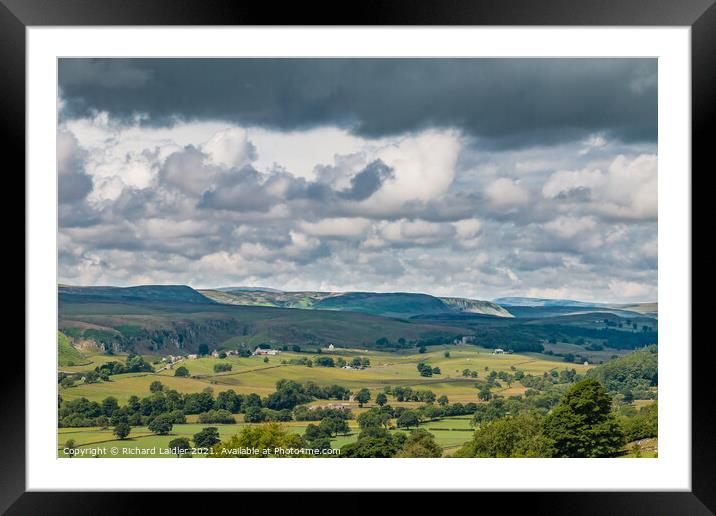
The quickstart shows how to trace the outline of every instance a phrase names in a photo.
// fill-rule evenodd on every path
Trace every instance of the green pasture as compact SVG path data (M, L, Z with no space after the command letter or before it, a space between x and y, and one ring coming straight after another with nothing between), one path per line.
M98 402L108 396L115 396L122 404L132 395L143 397L149 393L149 384L159 379L166 387L184 393L200 392L209 386L216 392L231 389L244 394L254 392L262 396L273 392L276 382L282 379L292 380L302 383L312 381L322 385L337 384L356 391L366 387L374 396L388 387L401 386L416 389L431 389L437 396L446 395L452 403L476 401L475 379L462 377L462 370L467 369L479 372L477 380L485 379L491 370L513 372L517 370L536 375L555 369L573 368L582 373L591 367L578 364L566 364L561 359L537 354L511 354L495 355L490 351L474 345L437 346L422 354L414 351L386 353L356 349L325 352L322 356L341 357L349 361L356 356L367 356L371 362L371 367L361 370L346 370L338 368L281 364L282 361L305 357L314 358L317 354L284 352L276 356L270 356L268 363L261 357L241 357L185 359L175 365L173 370L166 369L156 373L130 373L112 376L110 381L59 389L61 396L68 400L83 397ZM416 366L421 361L440 368L442 373L428 378L420 376ZM509 386L502 382L503 386L494 391L506 396L520 394L525 389L517 382ZM103 361L122 360L123 356L91 355L86 358L98 365ZM214 373L213 366L219 363L230 363L233 367L231 372ZM175 371L180 365L189 369L190 377L175 377ZM444 351L449 351L450 357L444 357ZM63 371L71 368L61 367Z
M214 426L219 430L220 438L225 440L236 434L247 424L242 422L235 424L207 424L191 423L175 425L169 435L162 436L151 433L147 427L133 427L128 439L122 440L115 439L111 429L91 428L59 428L58 433L58 457L68 457L63 451L64 445L69 439L73 439L78 448L91 450L98 449L107 450L99 456L122 458L143 456L160 457L176 457L172 455L162 455L158 449L168 447L169 442L179 437L185 437L191 440L193 436L207 426ZM419 426L433 433L438 444L445 448L456 448L471 439L473 430L469 416L448 417L442 420L423 423ZM360 431L355 420L349 421L350 431L347 435L339 435L331 440L332 446L338 448L355 441ZM295 422L281 423L292 432L302 436L310 422ZM121 449L121 448L136 448L146 449L157 447L156 452L148 455L139 455ZM120 448L115 456L110 453L112 447ZM392 429L391 432L410 432L403 429ZM93 455L82 455L77 457L87 458Z

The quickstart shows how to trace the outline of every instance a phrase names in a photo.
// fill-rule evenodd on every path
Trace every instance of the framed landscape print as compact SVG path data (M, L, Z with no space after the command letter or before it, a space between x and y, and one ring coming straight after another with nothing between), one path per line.
M198 4L172 19L154 9L117 12L112 5L77 10L8 2L3 59L18 71L7 84L8 124L26 172L28 248L25 376L3 410L19 424L3 485L10 513L62 512L58 491L118 491L85 499L126 512L134 507L123 491L312 491L335 490L546 491L533 504L604 512L669 510L707 515L714 506L706 455L712 415L704 413L700 352L691 342L691 180L705 156L702 129L713 113L714 9L708 2L691 2L676 12L647 11L637 2L594 12L590 3L571 17L553 5L516 16L493 6L387 8L379 21L363 11L348 26L257 26L281 21L262 14L210 14ZM20 151L22 127L26 127L26 155Z

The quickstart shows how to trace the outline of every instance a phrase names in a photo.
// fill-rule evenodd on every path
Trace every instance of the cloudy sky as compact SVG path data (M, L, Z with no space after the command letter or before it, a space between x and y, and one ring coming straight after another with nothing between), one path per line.
M657 296L657 63L647 59L65 59L59 65L57 157L59 181L59 281L79 285L187 284L199 288L240 285L266 286L288 290L343 290L408 291L486 299L514 294L614 302L653 301Z

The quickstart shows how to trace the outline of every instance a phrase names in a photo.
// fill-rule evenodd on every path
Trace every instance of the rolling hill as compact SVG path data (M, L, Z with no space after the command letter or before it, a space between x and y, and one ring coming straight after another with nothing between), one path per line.
M182 285L146 285L130 287L114 287L108 286L86 287L58 285L59 302L79 303L86 302L92 303L111 302L155 302L199 304L213 304L216 303L190 287Z
M331 343L339 347L376 347L376 341L384 337L395 344L401 338L407 341L429 340L434 341L449 341L465 330L450 325L425 323L350 311L328 310L301 310L288 308L221 304L206 298L189 287L153 286L146 290L85 287L61 287L59 297L59 329L73 340L92 340L103 350L149 352L171 354L180 351L195 352L203 342L213 348L236 347L242 344L254 346L260 343L291 344L322 346Z
M424 294L352 292L347 293L303 292L276 292L264 290L197 291L187 286L152 285L135 287L59 287L59 314L58 327L69 339L65 352L71 352L71 344L96 346L106 351L118 352L132 350L142 353L166 354L193 353L204 343L213 349L251 348L262 343L280 346L296 345L321 347L333 344L338 347L377 349L391 349L448 343L465 336L473 343L489 348L499 347L516 351L542 351L544 342L603 344L616 349L630 349L658 342L656 318L635 312L600 307L540 306L514 306L509 313L494 303L458 298L440 298Z
M559 315L599 313L610 313L628 318L633 317L646 316L654 318L658 317L658 306L656 302L650 303L614 304L604 303L596 303L563 299L554 299L523 297L500 297L492 301L504 307L516 317L553 317Z
M393 317L410 317L416 315L458 313L478 313L503 317L512 317L509 311L496 304L486 301L458 298L442 298L420 293L330 292L305 291L301 292L285 292L260 288L224 288L213 290L200 290L201 294L219 303L252 306L269 306L287 308L349 311Z
M58 331L58 366L72 366L84 364L88 362L80 352L72 346L68 338L62 333Z

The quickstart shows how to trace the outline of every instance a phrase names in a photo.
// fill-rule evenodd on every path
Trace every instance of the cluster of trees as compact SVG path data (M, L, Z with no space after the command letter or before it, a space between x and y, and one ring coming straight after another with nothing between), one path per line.
M216 427L206 427L199 432L193 435L194 448L204 448L209 449L220 442L220 438L218 430ZM192 448L190 440L184 437L180 437L170 441L168 446L177 457L192 457Z
M606 347L617 349L638 349L650 345L658 343L658 332L654 331L649 328L638 331L625 331L609 327L600 329L576 326L558 325L544 325L540 327L548 337L557 339L561 342L575 342L581 338L584 343L586 338L592 341L596 341L603 342Z
M160 415L166 415L174 423L184 423L186 414L198 414L201 423L231 423L236 422L232 414L243 413L245 421L252 423L259 423L267 421L290 421L294 418L292 410L315 399L328 399L345 400L350 397L352 391L339 385L321 386L313 382L302 384L288 380L279 380L276 384L276 390L262 399L257 393L239 394L232 390L223 391L214 396L212 389L208 388L201 392L182 394L172 389L165 389L162 383L156 380L149 385L150 395L142 399L132 395L125 406L120 407L115 398L110 396L100 404L83 398L65 402L60 399L59 412L60 427L106 426L114 423L110 419L124 417L130 426L141 426L148 425ZM357 399L370 399L370 393L365 389L356 395Z
M506 351L519 352L541 352L545 349L538 334L536 334L534 328L527 327L523 325L499 326L492 326L480 324L480 332L476 332L472 339L473 344L490 349L500 347Z
M293 418L297 421L320 421L326 418L335 417L348 420L354 418L352 411L347 408L316 408L310 409L306 406L301 405L295 408L293 412Z
M464 445L455 455L462 457L609 457L618 454L626 442L625 434L612 409L612 398L601 384L593 379L585 379L569 387L555 407L544 416L538 410L522 411L519 406L493 401L484 409L479 409L474 416L478 426L472 440Z
M236 423L236 420L232 413L225 409L211 409L206 412L199 414L198 419L200 423L211 424L231 424Z
M280 361L282 364L297 365L303 365L309 367L317 366L318 367L337 367L341 368L348 365L356 369L364 369L370 367L370 359L367 357L355 357L348 363L344 358L340 357L335 358L323 355L325 356L319 356L312 359L307 357L294 358Z
M123 418L132 426L147 426L160 415L165 415L175 423L185 422L185 415L198 413L200 418L209 423L227 422L231 414L244 413L247 421L252 422L275 421L289 421L293 419L291 410L314 399L348 399L351 391L338 385L320 386L312 382L302 385L292 381L281 380L276 383L276 390L263 399L255 393L239 394L232 390L222 391L215 398L212 389L208 388L201 392L181 394L174 389L165 389L161 382L155 381L150 384L150 395L143 398L131 396L125 406L120 407L115 397L108 397L100 403L81 398L70 401L64 401L60 399L58 413L60 427L81 427L96 426L105 427Z
M421 376L426 377L430 377L434 375L438 375L442 373L439 367L432 367L427 364L423 362L419 362L417 365L417 369Z
M371 363L369 357L354 357L349 363L341 357L338 357L336 363L338 367L342 367L349 366L355 369L365 369L370 367Z
M243 427L241 431L224 442L218 443L210 449L209 457L238 458L257 458L284 457L276 450L299 449L306 447L306 443L302 437L289 431L278 423L269 423L267 424ZM256 454L238 454L230 452L237 449L250 450L257 450ZM304 453L285 455L285 457L305 457Z
M381 349L406 349L414 347L416 345L416 341L408 341L402 337L398 338L396 341L392 341L387 337L381 337L375 341L375 347Z
M212 370L216 373L224 372L228 372L232 370L232 364L228 363L219 363L214 365Z
M151 364L145 361L143 357L137 354L130 353L124 363L117 361L113 361L105 363L95 368L95 372L104 380L106 380L108 376L126 373L143 372L153 372L154 370Z
M603 323L604 322L607 327L615 327L629 329L633 331L638 331L639 327L637 322L628 319L620 320L614 320L604 319ZM640 331L644 332L653 331L652 326L648 325L642 325Z
M331 448L330 439L339 434L348 434L350 430L348 424L347 413L337 412L327 415L321 419L318 425L312 423L308 425L303 436L308 446L312 448L323 449Z
M97 383L101 381L109 381L111 375L138 372L153 372L154 370L151 364L145 361L143 357L134 353L130 353L124 363L119 361L111 361L103 364L90 371L74 373L58 373L58 381L61 387L68 388L75 386L76 382L81 380L87 384Z
M403 432L391 432L380 423L363 426L356 442L341 447L341 457L356 458L420 457L442 457L442 448L437 444L433 435L423 429L416 429L407 434Z
M450 416L457 416L473 414L478 409L478 404L474 403L463 404L459 403L449 404L444 396L441 404L427 403L411 410L401 406L394 407L387 405L372 408L364 412L357 417L358 426L362 429L374 426L378 426L390 429L392 420L396 420L396 426L400 428L410 428L415 427L424 422L435 420Z
M396 386L392 387L387 386L384 390L385 394L392 395L397 402L402 402L415 401L427 403L431 403L436 400L436 396L433 391L426 389L413 389L409 387Z
M309 367L313 367L313 362L310 358L306 357L299 357L301 358L296 358L285 360L285 359L281 361L282 364L293 365L303 365Z
M653 388L658 386L658 346L649 346L624 356L610 361L589 370L587 376L598 380L612 393L628 394L637 399L653 399L656 395Z
M451 344L455 341L461 339L463 335L446 335L435 335L413 340L407 340L402 337L392 342L388 337L381 337L375 341L375 347L379 349L385 349L398 350L403 349L418 348L421 353L426 352L427 346L436 346L440 345Z
M268 408L250 407L246 409L244 416L244 421L251 423L258 423L270 421L275 422L284 422L292 420L292 413L290 409L283 409L277 410Z
M626 410L622 410L619 419L619 423L625 436L627 442L656 437L658 436L658 403L656 401L643 407L638 411L631 405L625 406Z
M313 359L313 365L320 367L335 367L335 363L334 358L326 356L320 356Z
M614 399L600 382L590 377L571 385L559 384L544 392L533 391L524 397L494 398L487 403L477 405L473 418L476 428L473 439L455 454L460 457L608 457L618 455L626 442L657 436L658 426L658 407L655 402L637 411L631 404L622 404L616 411Z
M570 363L583 363L590 360L588 358L582 355L568 352L565 353L555 352L551 350L548 350L543 353L551 356L555 356L563 358L565 362ZM599 349L592 349L596 346L601 346L591 344L585 348L587 349L596 351Z

